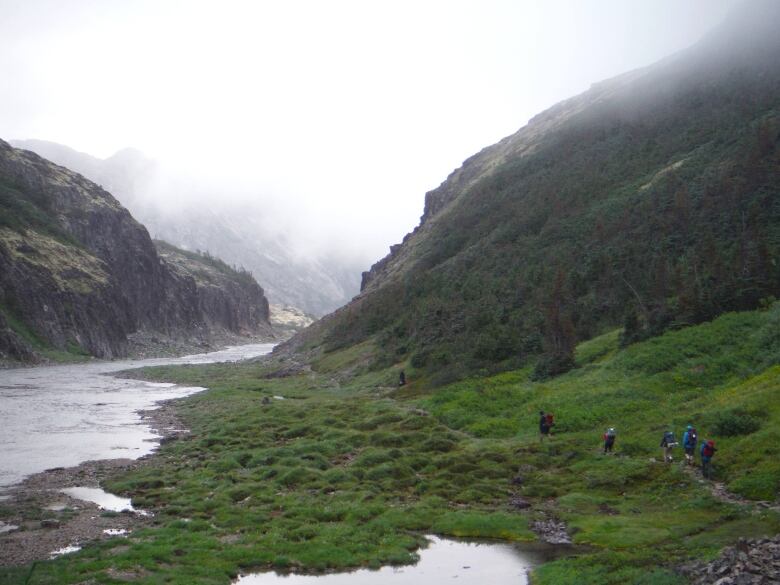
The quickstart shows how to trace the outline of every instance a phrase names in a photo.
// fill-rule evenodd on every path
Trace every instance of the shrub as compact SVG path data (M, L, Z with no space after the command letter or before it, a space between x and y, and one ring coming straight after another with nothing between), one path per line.
M567 372L575 367L573 355L567 354L550 354L541 356L534 369L532 379L536 381L540 381L548 379Z
M727 437L747 435L756 432L760 427L762 421L756 416L739 409L732 409L717 414L712 427L713 433L719 436Z

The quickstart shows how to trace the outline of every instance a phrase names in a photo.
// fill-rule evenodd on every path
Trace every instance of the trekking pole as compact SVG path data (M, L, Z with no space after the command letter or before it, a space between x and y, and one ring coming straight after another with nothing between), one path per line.
M28 574L26 578L25 577L24 585L29 585L31 579L34 571L36 567L38 561L34 561L31 566Z

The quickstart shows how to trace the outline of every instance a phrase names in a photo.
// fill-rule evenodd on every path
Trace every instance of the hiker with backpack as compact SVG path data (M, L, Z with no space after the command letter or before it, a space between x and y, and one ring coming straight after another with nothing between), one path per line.
M549 435L550 430L550 426L548 424L548 417L544 411L540 411L539 430L540 428L540 442L543 442L544 438Z
M554 415L550 412L546 413L547 425L549 434L552 435L552 429L555 424L554 419Z
M702 441L702 446L700 451L702 466L702 474L705 478L710 479L712 478L712 463L711 465L712 458L717 450L713 440Z
M675 439L674 434L670 429L664 432L660 445L660 447L664 449L664 461L670 463L673 461L672 450L677 444Z
M604 435L604 454L610 453L612 452L616 437L616 432L614 428L610 427Z
M685 453L686 464L691 466L695 465L695 451L698 439L696 430L693 426L689 424L683 436L683 446Z

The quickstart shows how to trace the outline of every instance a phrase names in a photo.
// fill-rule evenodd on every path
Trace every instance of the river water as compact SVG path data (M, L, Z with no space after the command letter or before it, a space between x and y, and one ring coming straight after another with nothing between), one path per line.
M154 451L156 435L143 423L137 411L154 408L157 401L186 396L203 388L189 387L116 378L108 374L128 369L154 365L199 364L236 361L266 354L273 348L273 344L252 344L232 347L221 351L182 357L139 360L101 361L79 364L0 370L0 488L16 484L29 475L55 467L70 467L89 460L120 458L137 458Z
M0 370L0 500L3 488L21 482L26 476L55 467L71 467L86 461L117 458L138 458L153 451L157 445L156 436L140 417L137 411L153 409L158 401L190 395L204 388L117 378L109 374L129 369L155 365L200 364L237 361L270 353L274 344L255 344L232 347L222 351L176 358L95 362L84 364ZM527 571L550 555L555 547L521 546L504 543L469 542L429 536L430 546L420 551L420 561L414 565L318 576L282 575L271 572L244 575L235 582L241 585L401 585L423 583L434 585L446 583L507 585L527 583ZM107 509L132 509L129 502L95 488L76 487L64 491L73 497L93 501ZM53 556L79 551L78 545L55 551Z

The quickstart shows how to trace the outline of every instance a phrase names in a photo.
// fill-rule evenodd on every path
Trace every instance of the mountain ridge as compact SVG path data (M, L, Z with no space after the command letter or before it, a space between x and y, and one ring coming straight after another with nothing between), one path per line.
M712 318L725 311L757 308L762 298L780 295L777 188L780 123L780 45L772 23L780 23L780 4L762 1L749 4L755 8L690 47L655 64L592 85L590 89L542 112L517 132L469 158L437 188L427 194L420 225L363 275L361 294L304 339L326 351L373 339L378 346L377 365L397 363L459 377L486 368L512 368L547 354L552 372L571 366L573 345L616 326L627 325L625 342Z
M261 284L272 303L293 306L313 315L320 316L342 305L359 291L359 269L346 261L330 256L318 258L302 257L291 251L293 247L285 234L271 234L265 222L263 210L244 203L233 204L214 193L208 203L173 204L170 196L178 189L190 188L171 180L163 189L159 184L164 172L160 165L135 148L125 148L104 159L81 153L67 146L43 140L11 140L12 145L35 152L83 175L109 190L147 227L152 235L187 250L208 252L251 271ZM161 188L165 198L158 197Z

